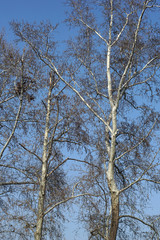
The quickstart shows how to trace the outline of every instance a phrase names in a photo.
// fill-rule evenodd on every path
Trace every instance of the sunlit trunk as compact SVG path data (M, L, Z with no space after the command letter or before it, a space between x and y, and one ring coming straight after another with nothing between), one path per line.
M48 151L48 141L49 127L50 115L51 97L52 88L51 77L50 78L50 86L48 96L47 107L46 120L46 124L44 136L43 150L42 165L42 169L40 187L39 192L38 207L37 220L36 227L36 231L34 237L35 240L41 240L42 236L43 225L44 215L44 209L45 197L46 187L47 169Z

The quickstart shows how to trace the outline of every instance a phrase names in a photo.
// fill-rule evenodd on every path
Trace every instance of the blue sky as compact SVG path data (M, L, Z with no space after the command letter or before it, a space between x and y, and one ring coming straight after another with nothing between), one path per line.
M65 17L65 13L64 0L3 0L3 3L1 3L0 12L0 29L5 28L8 41L12 37L9 24L10 21L15 20L19 21L23 20L27 21L32 22L36 21L38 23L43 20L49 20L53 25L59 23L59 24L63 22L63 21ZM58 38L64 37L65 31L65 30L62 23L60 29Z
M3 4L1 1L0 14L0 24L1 26L5 25L10 21L14 19L20 20L25 19L23 20L34 21L38 21L42 20L49 19L53 22L57 23L57 21L61 21L64 17L64 15L63 0L7 0L3 0Z

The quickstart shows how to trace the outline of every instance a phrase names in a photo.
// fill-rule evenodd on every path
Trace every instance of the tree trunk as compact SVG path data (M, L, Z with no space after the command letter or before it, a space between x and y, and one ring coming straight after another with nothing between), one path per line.
M117 232L118 228L119 216L119 194L117 192L113 192L112 194L111 192L111 199L112 209L111 224L109 235L109 240L116 240Z
M116 107L112 106L112 123L113 129L111 137L111 145L109 155L109 159L107 175L108 186L110 191L111 197L111 224L109 232L109 240L116 240L117 232L118 228L119 216L119 192L117 187L116 180L114 174L114 166L116 147L116 143L117 125L117 112Z
M47 168L47 162L43 162L42 165L42 176L40 185L39 196L38 209L37 218L37 222L35 236L35 240L41 240L42 234L43 222L44 204L45 196L46 184Z
M114 176L114 166L113 162L109 162L108 168L107 175L108 186L110 191L111 197L111 224L110 226L108 240L116 240L117 232L118 228L119 216L119 192L117 188Z
M46 124L44 136L43 150L42 165L42 171L39 194L38 205L37 222L36 227L36 231L34 237L35 240L41 240L42 236L43 223L44 217L44 208L45 196L46 188L47 170L48 152L48 139L49 129L50 113L51 101L52 83L52 79L50 75L50 84L48 96L47 107L46 120Z

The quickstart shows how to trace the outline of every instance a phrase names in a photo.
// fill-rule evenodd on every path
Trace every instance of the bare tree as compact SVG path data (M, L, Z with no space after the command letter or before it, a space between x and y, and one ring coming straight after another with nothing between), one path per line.
M91 239L101 239L110 240L127 238L128 230L134 239L139 230L141 238L160 239L156 226L159 216L145 217L140 201L147 200L147 189L159 189L159 146L155 144L158 140L157 131L159 123L159 112L157 106L159 99L158 77L159 67L159 50L160 44L158 35L160 31L159 25L154 22L153 16L159 7L156 1L149 0L141 1L137 0L129 1L112 0L98 1L66 1L71 8L68 22L71 27L76 27L73 40L69 41L68 51L60 58L63 64L59 64L53 52L47 52L42 43L36 39L39 31L44 35L43 26L40 31L35 29L30 25L14 23L12 25L17 36L29 45L43 63L53 71L62 84L69 87L84 105L84 112L80 113L86 121L90 135L90 150L93 156L88 164L92 162L97 170L88 169L88 175L82 177L80 181L85 182L84 188L100 195L99 199L104 201L100 206L94 199L87 198L88 214L87 220L90 227ZM142 233L138 227L140 223L149 228L148 232ZM48 48L52 49L49 39L47 38Z
M0 233L2 238L21 239L32 239L34 234L35 239L44 239L48 237L56 239L62 239L62 222L64 218L61 209L61 205L81 196L86 195L84 192L76 192L74 178L72 183L73 188L65 181L65 173L63 165L72 160L66 152L72 149L80 148L87 144L88 135L81 126L83 122L80 115L76 110L78 103L65 84L60 83L60 78L44 64L32 47L25 45L21 56L21 50L17 50L18 60L12 67L12 58L6 54L6 58L9 63L3 62L5 68L10 69L2 75L3 87L1 96L2 112L2 121L8 126L14 126L9 128L8 132L2 131L2 135L1 139L4 144L2 147L0 168L3 178L0 183L3 196L3 200L1 200L1 229ZM50 32L55 29L47 24L36 25L22 24L23 27L27 29L25 33L29 35L32 31L32 39L36 38L36 44L50 57L55 59L55 43L49 39ZM15 56L15 48L13 48L11 53ZM16 110L19 101L20 103L17 115ZM6 132L9 136L5 144ZM10 223L10 229L6 228L6 221L8 226ZM7 44L3 49L7 51ZM63 73L63 64L60 69ZM57 63L60 62L57 56Z
M159 26L151 27L147 21L149 15L158 5L153 1L132 1L132 4L128 1L111 1L100 2L96 1L91 1L87 3L80 1L70 1L70 5L73 10L69 19L69 23L79 28L79 35L75 41L70 42L70 49L69 53L73 63L81 65L82 71L74 74L70 70L69 74L72 79L75 87L69 85L79 96L83 102L98 119L104 125L100 128L101 124L97 123L95 142L99 155L99 159L104 165L103 176L105 173L108 190L106 192L106 185L101 185L97 178L97 188L99 188L104 196L103 213L100 218L102 218L102 223L98 218L97 214L94 214L94 221L98 222L91 230L92 237L96 239L97 235L103 239L115 239L125 231L120 230L124 220L125 227L127 224L126 218L131 220L127 222L129 226L134 232L133 222L142 223L148 226L151 231L155 232L155 237L158 238L158 233L152 221L143 221L137 207L137 216L132 214L132 205L136 210L136 201L133 205L132 198L139 188L144 191L144 182L151 183L151 189L153 184L158 187L159 182L158 177L158 168L159 164L158 160L159 147L152 152L153 132L157 129L159 122L159 114L156 107L156 101L158 100L159 92L157 88L157 75L159 68L159 41L157 37L157 32L159 32ZM99 206L95 204L97 211L101 212ZM102 16L96 8L102 9ZM130 205L125 208L125 201ZM62 81L67 81L62 77ZM53 62L53 68L56 67ZM123 233L121 238L124 239ZM132 224L128 223L132 220Z

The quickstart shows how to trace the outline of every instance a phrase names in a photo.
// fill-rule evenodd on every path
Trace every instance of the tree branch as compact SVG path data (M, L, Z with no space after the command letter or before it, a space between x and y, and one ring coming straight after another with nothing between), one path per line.
M9 137L2 150L1 149L0 158L1 159L5 150L9 144L15 132L15 130L17 126L18 121L22 107L22 97L21 95L20 103L16 118L12 131Z
M95 196L95 195L87 193L84 193L74 196L69 197L55 204L46 211L44 212L44 216L54 209L55 208L60 205L69 201L70 200L80 197L87 196Z
M155 233L156 231L156 233L159 237L158 231L157 233L157 230L154 228L155 227L150 224L145 222L141 219L131 215L122 215L118 217L120 218L118 219L125 218L131 218L140 222L147 226L149 226Z
M153 159L149 165L143 172L138 179L129 184L128 186L120 190L119 189L119 193L120 193L126 190L135 184L142 180L142 178L148 171L148 170L152 168L152 165L156 158L160 150L160 148L156 153L154 157L153 158Z
M42 159L35 153L26 148L25 146L20 143L19 144L20 146L28 152L33 155L37 158L42 162Z
M35 182L16 182L12 181L10 182L0 182L0 186L14 185L18 185L31 184L35 184Z

